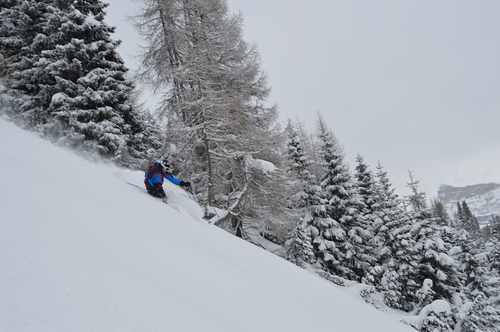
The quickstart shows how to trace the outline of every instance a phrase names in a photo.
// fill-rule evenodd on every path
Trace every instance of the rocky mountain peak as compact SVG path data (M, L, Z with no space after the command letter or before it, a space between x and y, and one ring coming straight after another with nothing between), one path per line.
M448 185L441 185L438 191L438 199L442 202L450 216L453 216L457 208L457 202L467 201L466 202L471 211L477 218L481 222L488 222L492 215L500 215L500 184L496 183L487 183L485 184L479 184L462 187L455 187Z

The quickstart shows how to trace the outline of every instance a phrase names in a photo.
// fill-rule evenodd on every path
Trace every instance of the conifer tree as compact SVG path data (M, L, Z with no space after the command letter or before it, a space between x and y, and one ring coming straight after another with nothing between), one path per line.
M471 236L474 242L479 246L481 242L481 236L480 227L478 222L476 218L472 213L467 204L464 200L461 205L461 209L459 214L460 222L462 226Z
M344 156L341 148L333 133L328 128L320 115L318 121L318 134L321 144L321 154L323 162L324 176L321 182L321 207L315 211L311 226L311 235L316 261L324 270L332 274L353 280L358 280L357 269L361 269L362 261L358 259L356 246L363 241L363 237L359 235L365 230L358 229L357 220L361 204L358 198L347 166L344 162Z
M294 128L290 122L287 128L289 132L288 151L288 155L290 166L288 170L288 174L290 179L289 188L292 194L290 198L288 206L298 216L298 222L288 237L286 259L301 267L305 267L314 255L312 249L310 233L308 233L309 225L313 219L313 208L319 204L318 187L314 176L309 172L308 168L312 163L306 156L302 145L302 141L297 131Z
M357 276L357 280L360 281L366 278L376 262L375 252L375 248L372 241L374 233L373 225L376 218L375 211L378 207L375 196L375 185L372 173L369 169L362 156L358 154L356 161L357 163L355 171L355 188L359 204L358 203L359 212L351 228L348 233L353 240L353 247L356 248L356 262L353 268Z
M165 153L177 161L183 171L181 175L192 180L198 187L201 199L211 205L217 205L229 210L227 221L235 225L241 225L246 215L253 214L247 203L253 200L250 196L261 194L260 189L266 180L253 177L251 173L254 158L258 158L273 162L273 158L279 161L272 143L275 142L277 107L264 105L270 90L265 76L260 67L259 55L256 47L245 42L242 36L242 15L229 15L226 0L196 0L192 1L170 0L144 0L144 11L137 17L138 27L148 44L143 55L142 78L165 96L157 113L167 121L167 146Z
M381 282L382 276L390 271L395 267L401 265L395 262L402 256L404 247L401 243L409 243L405 231L399 232L399 228L409 227L406 222L407 219L399 203L399 198L394 192L386 171L384 171L383 166L379 163L377 167L377 171L374 184L374 191L372 209L373 209L372 216L373 221L372 224L373 237L370 242L373 247L376 248L374 255L376 261L374 267L367 278L367 282L374 284L380 290L384 289ZM391 286L385 285L394 290L398 288L396 285ZM394 278L390 278L385 281L394 280ZM399 298L395 293L394 298Z
M411 170L408 170L408 173L410 180L407 184L411 191L411 194L407 198L409 205L413 210L417 214L426 214L428 213L427 209L426 196L424 192L419 192L418 186L420 181L413 178L413 174Z
M426 197L425 193L420 192L418 186L419 181L414 180L411 172L409 172L410 180L408 184L412 193L409 198L410 206L414 209L409 212L412 223L411 235L415 242L414 248L412 250L414 256L413 263L415 270L414 278L416 285L422 285L426 279L432 280L432 288L435 293L434 300L442 299L452 302L453 295L457 292L460 287L460 280L457 263L453 258L448 255L451 244L447 240L451 238L450 229L446 227L441 226L438 219L433 217L432 210L426 207ZM409 288L407 291L409 296L417 290Z
M376 266L372 274L376 276L375 284L379 290L383 292L384 296L384 303L393 308L409 312L414 308L414 291L419 287L415 279L415 273L414 259L412 251L415 242L411 234L412 225L409 217L406 212L401 211L401 213L396 212L392 217L387 218L375 237L376 241L385 240L384 244L379 253L379 266Z
M293 127L289 129L290 135L288 143L288 151L289 167L287 172L292 180L291 186L291 190L294 194L291 198L290 206L295 209L305 208L317 203L317 192L316 179L314 175L310 173L309 166L313 164L313 162L309 160L304 150L301 138L300 137Z
M479 293L474 299L472 303L463 314L458 323L459 327L459 331L466 332L488 331L495 332L500 332L500 310L488 299L487 299L483 293Z
M439 199L435 198L434 197L431 201L431 207L433 216L434 216L439 224L444 225L451 225L451 221L449 216L443 204Z
M462 331L475 331L479 330L490 331L493 326L496 326L500 319L498 307L499 283L498 273L489 262L495 261L490 258L488 251L484 245L478 245L474 240L474 236L464 228L461 221L455 228L453 255L459 266L459 276L461 279L463 305L458 307L457 311L463 313L457 316L457 327ZM466 216L462 211L462 204L458 203L460 216Z
M149 153L150 148L159 146L158 138L145 138L143 132L146 128L145 118L133 109L129 100L132 85L126 77L127 69L116 51L119 42L110 39L114 29L104 22L106 6L99 0L58 1L54 0L30 1L11 1L12 6L1 15L14 24L2 29L0 43L10 55L7 69L10 76L6 93L9 97L10 107L9 114L11 118L28 129L34 129L61 144L82 149L129 166L136 165Z
M310 235L307 228L309 223L312 216L304 216L290 234L286 246L286 253L285 258L296 265L303 268L312 260L314 255Z
M355 170L356 186L358 193L360 199L363 204L361 213L371 218L372 215L376 208L375 193L375 185L372 172L369 169L362 156L358 154L356 158L357 165Z
M444 299L451 303L453 296L460 288L460 276L456 261L448 255L450 247L450 243L445 242L444 239L449 238L449 234L445 234L450 231L448 228L439 227L435 220L430 217L425 219L415 220L412 229L412 235L416 242L414 248L416 272L415 273L415 279L418 285L422 285L424 280L428 279L432 280L432 288L436 295L434 299Z
M491 231L490 246L492 247L491 256L491 268L495 270L500 274L500 218L498 215L494 215L491 221Z

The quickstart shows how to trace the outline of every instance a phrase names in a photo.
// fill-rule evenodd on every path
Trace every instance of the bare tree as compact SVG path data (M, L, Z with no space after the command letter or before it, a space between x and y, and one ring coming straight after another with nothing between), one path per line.
M259 186L250 185L259 179L252 177L251 165L254 158L270 159L273 154L272 150L276 126L277 110L275 106L267 106L266 99L270 92L265 75L260 68L260 56L255 45L247 44L242 37L242 15L228 15L226 0L143 0L143 11L136 19L138 28L148 43L142 55L141 78L152 86L164 97L157 113L165 119L167 126L167 143L164 153L174 158L181 167L184 176L192 179L202 193L200 197L210 205L217 205L228 209L230 218L241 219L247 196L257 194Z

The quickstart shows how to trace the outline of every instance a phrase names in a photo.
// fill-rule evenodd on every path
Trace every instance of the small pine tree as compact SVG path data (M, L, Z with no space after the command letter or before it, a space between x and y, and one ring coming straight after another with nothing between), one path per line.
M286 254L285 259L291 262L300 267L304 268L313 259L314 255L311 237L309 232L308 225L311 223L312 217L311 215L307 215L302 218L298 224L289 236L286 246Z
M411 170L408 170L408 172L410 180L407 184L411 191L411 196L410 194L407 198L409 204L408 204L412 209L412 210L416 212L420 211L424 212L427 207L426 200L426 196L424 192L419 192L418 187L420 181L416 180L413 178L413 174Z
M421 326L420 331L423 332L450 332L454 331L455 322L454 322L452 313L451 308L448 303L442 300L438 300L430 304L422 309L420 316L424 316Z
M463 314L463 318L458 323L461 332L475 332L479 331L500 332L500 310L491 301L486 298L484 294L478 293L471 305L468 305L468 310Z
M350 260L354 263L352 268L357 277L356 281L366 280L376 261L375 253L376 249L373 245L372 239L374 234L373 225L376 216L375 212L378 207L375 195L375 185L372 173L362 157L359 154L356 159L357 163L355 171L355 188L359 202L359 212L348 232L349 238L352 239L352 243L355 250L356 260Z
M290 165L287 172L290 180L289 186L292 192L288 206L295 212L295 215L300 216L296 226L289 236L286 248L286 259L303 268L310 261L313 256L311 236L308 232L310 223L313 219L312 207L319 204L318 188L315 177L309 172L308 168L312 163L305 154L303 149L301 140L298 134L290 123L288 127L289 134L288 149L288 157Z
M424 219L422 220L415 220L412 229L412 236L416 241L414 249L414 263L416 267L415 279L418 284L422 284L426 278L432 280L433 285L433 289L436 295L434 299L444 299L451 302L455 293L460 289L460 276L457 263L454 258L448 255L450 248L450 243L443 241L450 237L448 228L442 228L432 219Z
M461 218L460 222L461 222L463 228L470 234L472 238L479 246L481 242L481 233L479 224L476 218L471 211L467 205L466 201L463 201L461 207L461 212L459 215Z
M492 219L490 224L491 230L490 246L492 247L491 254L491 268L495 270L500 274L500 217L496 214Z

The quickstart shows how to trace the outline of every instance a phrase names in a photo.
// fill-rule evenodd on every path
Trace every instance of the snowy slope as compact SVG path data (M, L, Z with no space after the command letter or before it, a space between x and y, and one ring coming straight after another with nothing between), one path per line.
M259 248L202 221L200 208L185 195L181 188L171 185L168 191L178 210L155 199L124 181L141 184L143 173L124 170L83 160L71 152L58 148L0 119L0 331L66 332L71 331L93 332L164 331L333 331L360 332L415 331L393 317L378 311L347 291L297 267Z

